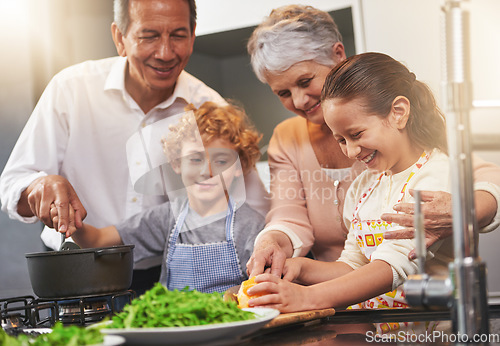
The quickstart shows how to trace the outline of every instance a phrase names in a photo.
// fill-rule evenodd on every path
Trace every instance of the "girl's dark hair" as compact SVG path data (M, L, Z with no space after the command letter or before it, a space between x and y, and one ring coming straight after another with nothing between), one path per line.
M416 80L415 75L407 69L404 65L387 55L379 53L363 53L349 58L341 62L332 69L326 78L321 97L321 101L337 98L347 101L357 98L362 98L368 111L385 118L389 113L394 99L398 96L405 96L410 102L410 114L406 126L411 142L425 149L437 148L446 153L447 149L446 126L445 118L440 110L430 89L426 84Z

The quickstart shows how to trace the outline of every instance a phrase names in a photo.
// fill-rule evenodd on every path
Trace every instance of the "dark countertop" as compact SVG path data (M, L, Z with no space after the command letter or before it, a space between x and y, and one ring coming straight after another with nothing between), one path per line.
M235 345L278 345L282 346L311 345L370 345L401 344L401 340L375 337L372 323L385 322L443 321L451 327L451 316L449 310L397 309L388 310L347 310L337 311L334 316L301 324L290 325L274 329L264 329L249 336ZM500 327L500 304L489 304L490 335L493 329ZM420 344L445 345L455 344L437 336L429 343L430 334L426 338L419 339Z

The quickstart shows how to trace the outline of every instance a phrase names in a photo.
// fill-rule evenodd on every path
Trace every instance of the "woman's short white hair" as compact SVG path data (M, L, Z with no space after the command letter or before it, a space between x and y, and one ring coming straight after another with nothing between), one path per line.
M267 18L254 30L247 44L247 50L251 57L252 67L257 77L261 82L266 83L266 72L280 73L285 71L298 62L311 60L326 66L335 66L333 48L334 44L343 40L335 22L328 13L310 6L296 5L288 5L272 10Z

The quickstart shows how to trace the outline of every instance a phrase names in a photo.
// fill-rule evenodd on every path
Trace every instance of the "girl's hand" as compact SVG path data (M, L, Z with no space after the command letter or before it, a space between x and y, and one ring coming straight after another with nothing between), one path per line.
M296 281L300 274L302 269L303 258L298 257L296 258L290 258L286 260L283 271L283 280L289 281L292 282Z
M311 295L309 293L309 287L296 284L290 282L279 278L271 274L260 274L255 279L256 285L248 289L248 294L251 295L263 294L260 297L249 299L249 307L264 307L276 309L283 313L308 310L314 308L308 305L308 299Z

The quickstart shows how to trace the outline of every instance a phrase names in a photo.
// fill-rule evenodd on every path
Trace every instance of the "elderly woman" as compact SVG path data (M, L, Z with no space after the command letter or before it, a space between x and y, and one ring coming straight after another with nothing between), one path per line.
M335 23L329 14L309 6L289 5L274 10L254 31L248 43L248 48L253 69L259 80L269 85L273 92L278 96L284 107L298 115L282 122L275 129L268 148L268 153L271 176L271 209L267 216L265 229L261 232L256 240L254 251L247 265L250 276L256 275L269 268L272 274L281 276L285 259L294 256L304 256L311 252L317 260L335 261L342 251L347 232L341 218L344 195L351 182L364 168L363 158L351 160L344 156L325 123L320 103L320 95L326 76L333 66L346 58L341 36ZM500 168L476 158L474 162L476 214L479 225L486 231L494 230L500 224L500 215L497 211L500 197ZM444 192L423 192L426 236L427 247L437 240L452 234L451 196ZM383 218L407 227L406 231L387 233L385 238L412 237L413 204L399 204L393 208L401 214L385 214Z

